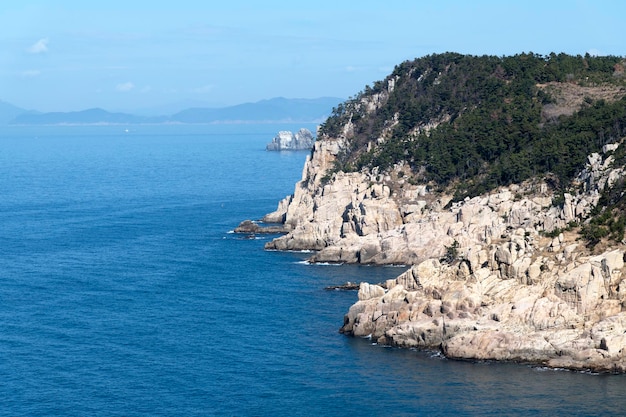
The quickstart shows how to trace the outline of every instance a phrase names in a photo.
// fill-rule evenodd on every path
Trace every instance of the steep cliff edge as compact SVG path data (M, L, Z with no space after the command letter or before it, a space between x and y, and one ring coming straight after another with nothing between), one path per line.
M391 75L337 108L322 127L293 195L286 197L263 221L284 223L288 233L265 245L270 250L315 250L312 261L406 265L411 268L383 287L362 283L358 300L345 317L342 332L398 346L441 349L448 357L525 361L566 368L626 372L626 284L623 280L626 223L625 176L626 92L622 58L520 55L502 58L442 54L400 64Z

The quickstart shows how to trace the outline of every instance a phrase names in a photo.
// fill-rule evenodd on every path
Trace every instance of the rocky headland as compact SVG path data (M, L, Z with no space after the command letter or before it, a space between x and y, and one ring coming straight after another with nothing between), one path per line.
M503 159L485 160L472 177L458 173L470 166L470 160L460 162L458 172L445 182L431 172L434 152L425 156L425 162L406 156L442 129L448 129L452 121L471 116L470 108L480 108L480 103L467 99L456 114L448 109L424 117L406 129L401 111L388 112L390 104L405 97L397 94L398 85L410 78L418 95L442 83L457 61L449 62L427 83L428 72L434 69L417 60L354 98L327 121L307 160L293 194L281 201L276 211L265 216L262 221L282 224L286 233L265 245L268 250L316 250L310 261L385 265L402 264L409 268L398 277L379 284L359 283L358 299L345 316L341 332L398 347L437 349L451 359L525 361L550 367L607 372L626 372L626 289L624 229L620 202L624 200L626 115L613 113L610 138L591 127L587 138L597 145L567 171L555 162L551 171L537 168L518 176L519 181L503 181L485 190L477 187ZM553 126L562 126L598 99L604 105L626 102L624 85L615 82L598 84L597 88L575 84L567 74L567 82L534 83L530 91L539 96L550 95L537 111L536 136ZM382 156L402 126L404 147L390 163L358 163ZM516 78L497 65L493 76L505 81ZM484 116L490 121L500 116L492 110ZM572 155L560 151L563 158L577 159L571 144ZM553 173L561 171L574 173L566 179ZM550 153L545 141L537 155ZM363 130L376 124L380 127L363 136ZM527 129L510 122L514 129Z
M315 139L311 131L307 129L303 128L294 134L290 131L280 131L266 147L266 150L271 151L298 150L307 150L312 149Z

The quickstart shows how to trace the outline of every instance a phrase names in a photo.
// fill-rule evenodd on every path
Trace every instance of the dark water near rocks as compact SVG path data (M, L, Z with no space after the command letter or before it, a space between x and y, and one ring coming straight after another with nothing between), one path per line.
M246 240L229 233L242 219L257 218L275 208L278 200L292 191L307 153L269 153L263 147L281 129L295 129L303 126L197 126L133 127L128 133L119 127L2 128L0 141L0 414L15 416L62 415L118 415L122 416L281 415L618 415L626 413L626 377L545 370L522 365L448 361L433 354L374 346L367 340L347 338L337 333L344 313L356 298L356 292L324 291L325 286L360 280L378 282L403 272L401 268L305 265L303 254L264 252L262 239Z

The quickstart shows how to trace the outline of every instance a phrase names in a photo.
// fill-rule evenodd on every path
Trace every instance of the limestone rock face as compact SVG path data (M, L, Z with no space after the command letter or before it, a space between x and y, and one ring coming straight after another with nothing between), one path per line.
M501 272L506 278L525 274L529 282L538 278L539 266L534 259L524 259L531 241L542 233L565 227L572 222L583 220L597 203L602 189L624 175L621 169L611 169L612 156L590 155L587 165L577 179L583 191L577 194L564 193L563 206L552 206L553 196L545 183L538 181L498 189L487 194L448 205L450 197L430 192L424 184L411 184L399 179L403 166L397 166L385 175L374 172L333 172L337 157L347 146L346 138L317 140L311 155L306 160L301 179L296 185L294 194L281 201L276 211L265 216L264 221L285 223L292 232L267 244L267 248L283 250L317 250L311 261L381 264L415 264L429 258L439 258L445 255L447 249L456 241L468 261L468 267L475 269L479 261L485 262L489 243L504 238L509 240L509 246L501 248L495 255L502 266ZM555 238L548 249L555 253L561 251L562 242ZM563 256L574 256L579 250L571 246ZM366 107L369 109L376 104L368 102ZM349 127L343 132L349 136Z
M345 174L343 181L336 181L326 182L324 176L332 167L334 161L342 146L342 141L338 140L330 141L315 141L313 154L306 158L301 180L296 184L294 194L288 198L289 204L280 203L277 212L268 214L265 218L282 218L284 223L292 228L292 232L287 235L268 243L265 248L285 250L320 250L340 238L343 212L352 199L356 184L361 182L360 178L355 179L353 175Z
M289 131L280 131L274 138L271 143L266 146L266 150L271 151L296 150L303 150L312 149L315 139L309 130L304 128L295 133L295 134Z
M352 126L348 122L339 138L324 138L316 142L293 194L280 202L276 211L267 215L263 220L283 223L288 233L266 244L266 248L284 250L315 250L311 262L341 262L371 264L401 264L409 266L404 273L382 285L360 284L357 301L345 316L342 332L356 336L367 336L381 343L404 347L439 349L450 358L509 360L539 363L549 366L626 373L626 284L624 280L624 245L619 244L593 256L572 232L545 234L584 220L596 205L604 188L624 178L624 170L611 166L613 145L603 154L590 154L585 168L576 179L577 188L561 197L562 204L553 205L554 196L545 182L538 179L497 189L485 194L453 203L446 194L432 192L426 184L411 184L403 179L405 167L400 164L383 173L376 170L344 173L334 168L346 150ZM375 111L383 96L361 103L367 112Z
M386 292L380 287L363 283L359 291L359 301L351 307L345 317L342 332L358 336L367 336L378 342L403 347L441 349L447 357L480 360L510 360L536 363L573 369L590 369L598 371L626 371L626 312L622 311L626 296L604 289L608 271L613 286L625 285L623 273L623 250L614 250L598 256L586 258L572 267L565 263L558 265L537 285L527 285L522 278L509 279L501 274L502 260L493 262L490 267L482 268L469 275L461 272L463 263L443 264L435 260L427 260L412 267L397 278L386 282ZM499 245L495 249L495 253L503 247ZM604 274L601 265L607 265Z

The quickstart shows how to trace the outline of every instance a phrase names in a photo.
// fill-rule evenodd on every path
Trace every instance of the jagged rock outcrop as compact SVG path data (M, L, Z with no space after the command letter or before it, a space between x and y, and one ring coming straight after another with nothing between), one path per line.
M305 150L312 149L315 139L312 133L307 129L303 128L296 132L295 134L289 131L280 131L266 147L266 150L271 151L296 150Z
M277 211L266 216L265 221L282 221L291 228L290 233L266 244L268 249L291 250L318 250L312 261L387 264L415 264L425 259L443 257L446 247L457 241L463 248L487 244L511 230L523 229L523 233L534 236L540 233L566 227L569 223L583 219L596 204L603 189L623 175L623 168L611 168L612 155L590 154L587 166L577 178L583 191L577 194L565 193L562 207L552 207L553 196L546 184L538 180L502 188L485 195L469 198L443 209L450 201L449 197L432 193L423 185L414 185L404 182L392 189L389 176L375 173L335 173L331 181L323 181L341 147L341 141L318 141L311 157L307 158L301 181L296 184L295 192L280 203ZM403 170L401 165L395 171ZM514 253L513 261L518 259Z
M466 260L449 265L430 259L416 265L395 279L386 281L387 291L379 286L362 284L358 294L359 301L350 308L341 331L357 336L370 337L378 342L397 346L441 349L447 357L480 360L510 360L544 364L548 366L610 372L626 372L626 322L624 281L624 251L620 249L609 251L600 255L573 260L565 256L566 250L561 251L561 262L554 256L537 255L523 258L542 264L542 280L529 284L528 271L511 276L503 273L512 260L497 254L508 253L508 244L495 244L491 246L486 265L472 271L466 267Z
M283 238L277 239L265 245L268 249L291 250L318 250L328 245L340 233L336 225L341 223L341 218L337 216L338 212L343 210L348 203L353 191L353 183L347 183L347 188L342 185L328 188L325 193L322 181L325 174L331 167L340 149L341 140L315 142L312 155L307 156L304 167L301 181L296 184L294 194L287 197L279 203L278 210L265 216L263 220L269 222L280 220L291 228L292 232Z

